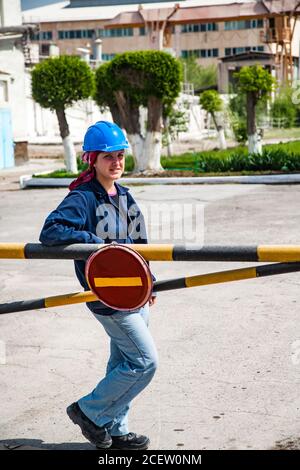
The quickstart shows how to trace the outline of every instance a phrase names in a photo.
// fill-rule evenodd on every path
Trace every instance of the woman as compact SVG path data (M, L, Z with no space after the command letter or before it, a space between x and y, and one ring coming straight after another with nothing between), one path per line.
M69 193L57 208L47 217L40 236L40 241L47 246L75 243L147 243L144 220L140 211L128 189L116 183L124 171L125 150L129 146L123 132L116 124L105 121L100 121L88 128L84 139L83 150L83 159L89 163L89 168L71 183ZM150 445L149 437L128 431L128 414L131 402L150 382L154 375L157 365L157 352L148 327L149 305L132 312L117 311L97 301L86 304L110 337L110 356L107 366L106 375L98 384L93 391L67 407L67 414L74 423L79 425L84 436L99 448L138 449L144 450ZM84 274L85 261L75 261L75 270L79 281L85 290L90 290ZM149 304L153 304L156 299L152 295Z

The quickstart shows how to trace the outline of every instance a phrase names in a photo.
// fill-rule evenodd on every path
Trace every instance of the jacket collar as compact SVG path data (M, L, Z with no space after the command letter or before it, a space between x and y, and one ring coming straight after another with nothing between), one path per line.
M101 196L105 196L107 193L106 191L101 184L96 178L93 178L90 183L92 188L94 192L100 194ZM115 183L115 185L117 189L119 195L125 195L129 190L129 188L123 186L117 183Z

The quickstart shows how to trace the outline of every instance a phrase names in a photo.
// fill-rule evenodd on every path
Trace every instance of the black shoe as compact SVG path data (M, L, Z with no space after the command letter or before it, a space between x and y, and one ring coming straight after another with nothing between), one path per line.
M92 422L81 410L77 402L75 402L66 408L67 413L72 422L80 426L83 436L93 444L100 448L109 448L112 443L112 439L107 431L105 427L99 427Z
M130 432L129 434L121 436L111 436L112 440L112 444L111 447L112 449L133 450L143 450L147 449L150 444L150 439L146 436L142 435L138 435L134 433Z

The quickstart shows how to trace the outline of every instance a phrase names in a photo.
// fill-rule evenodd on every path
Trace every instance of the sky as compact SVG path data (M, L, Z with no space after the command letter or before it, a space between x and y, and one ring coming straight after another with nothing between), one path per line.
M51 4L59 3L63 0L21 0L21 6L23 11L34 8L42 6L50 5ZM233 3L236 1L240 2L243 0L204 0L192 1L186 0L186 3L189 4L198 3L199 5L204 4L202 5L208 4L218 4ZM244 0L245 2L249 2L251 0ZM130 2L130 0L128 0L128 5ZM139 2L143 4L142 0ZM176 0L174 0L174 3L176 3Z

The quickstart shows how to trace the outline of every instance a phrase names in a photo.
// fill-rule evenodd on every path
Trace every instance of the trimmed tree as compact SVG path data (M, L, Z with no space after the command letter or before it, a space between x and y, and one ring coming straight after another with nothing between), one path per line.
M110 62L106 62L97 68L95 76L95 88L93 97L99 107L101 112L104 112L108 106L114 122L122 128L122 124L119 111L119 110L114 94L112 84L110 80L109 66Z
M223 126L219 123L217 117L217 113L221 112L223 108L223 102L219 94L216 90L207 90L202 92L199 99L200 104L203 109L210 114L213 120L215 126L218 133L220 146L221 149L226 149L227 147L224 130Z
M49 58L36 65L32 71L32 93L33 99L43 107L48 108L56 112L59 125L60 134L63 142L66 166L67 170L73 173L77 173L77 167L76 154L74 146L70 136L69 126L66 117L66 108L73 105L77 101L88 98L93 93L94 85L94 78L93 73L87 63L75 56L59 56L61 57Z
M162 141L163 115L167 115L180 92L182 73L180 62L167 53L159 51L144 51L130 52L118 55L110 62L99 67L96 72L96 90L94 98L100 107L109 106L110 110L115 121L125 129L132 149L135 166L134 171L158 171L162 170L160 162ZM141 107L147 108L146 134L142 135L141 124Z
M234 78L237 78L238 91L246 94L247 106L247 124L248 146L249 154L258 153L262 153L262 148L256 125L256 107L259 101L266 99L273 89L276 82L270 73L260 65L250 66L242 67L240 71L234 74Z

